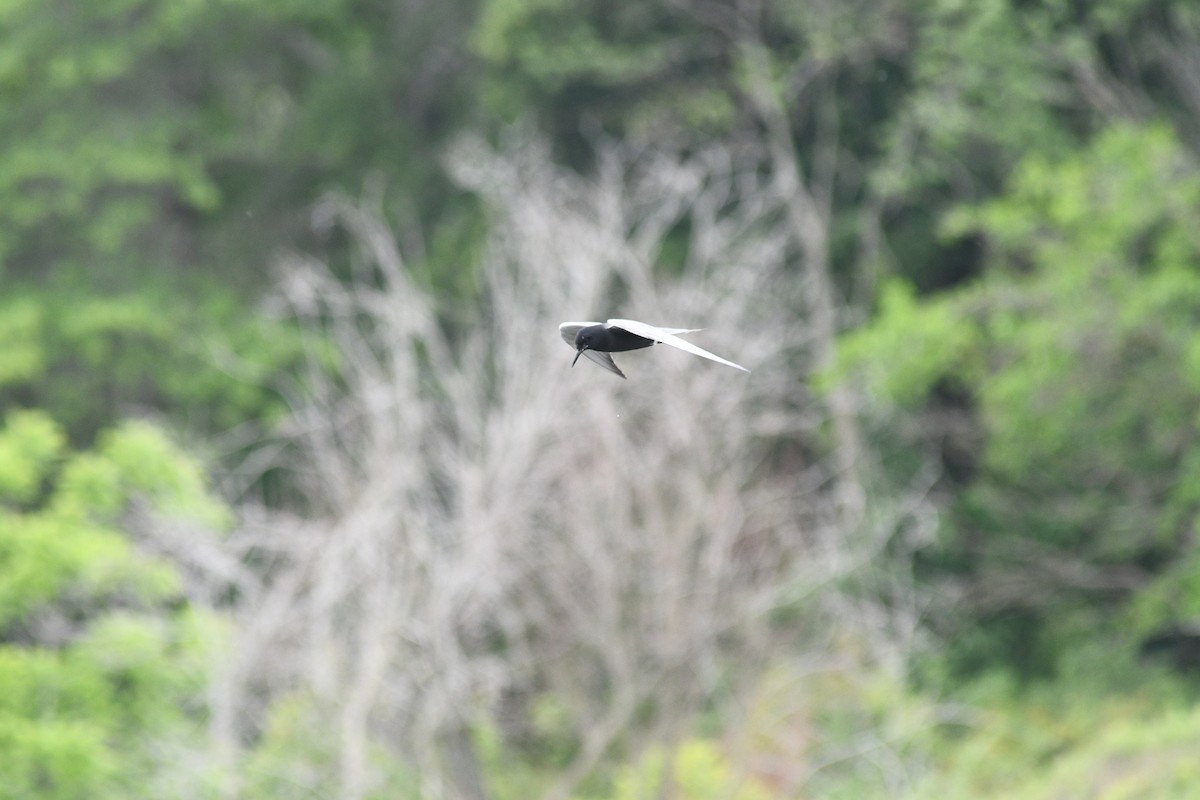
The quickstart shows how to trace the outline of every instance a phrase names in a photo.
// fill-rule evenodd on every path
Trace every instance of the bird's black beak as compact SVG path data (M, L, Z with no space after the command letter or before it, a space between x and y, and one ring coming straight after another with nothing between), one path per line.
M577 353L572 363L572 367L573 367L586 348L581 347L577 351Z

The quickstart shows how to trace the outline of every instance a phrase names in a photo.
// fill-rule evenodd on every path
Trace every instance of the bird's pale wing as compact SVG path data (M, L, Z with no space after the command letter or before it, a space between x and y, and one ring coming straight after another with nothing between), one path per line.
M583 355L598 365L624 379L626 376L615 363L610 354L606 352L593 350L584 350Z
M565 322L559 325L560 334L566 343L575 349L575 338L579 330L585 327L601 324L596 322L586 322Z
M693 332L689 330L662 328L633 320L617 319L609 319L608 324L621 328L636 335L651 339L659 343L666 344L694 355L700 356L743 371L750 372L746 368L718 356L683 339L679 338L676 334L680 332Z

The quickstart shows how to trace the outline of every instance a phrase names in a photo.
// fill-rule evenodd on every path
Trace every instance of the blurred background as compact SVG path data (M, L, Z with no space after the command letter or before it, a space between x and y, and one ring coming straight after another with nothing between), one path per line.
M0 2L0 798L445 798L449 800L1190 797L1200 792L1200 7L1189 0L437 0L47 0ZM705 329L692 340L753 370L750 376L658 347L624 355L627 382L571 358L557 323L610 317Z

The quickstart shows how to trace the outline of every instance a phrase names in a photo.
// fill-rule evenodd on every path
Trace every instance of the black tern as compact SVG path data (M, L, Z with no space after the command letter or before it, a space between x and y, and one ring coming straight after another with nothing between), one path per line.
M689 329L660 327L632 320L610 319L605 323L593 322L566 322L559 325L560 334L566 343L577 350L572 367L581 355L622 378L626 377L609 354L648 347L654 344L663 343L692 354L747 372L746 368L718 356L683 339L678 335L696 332L702 329Z

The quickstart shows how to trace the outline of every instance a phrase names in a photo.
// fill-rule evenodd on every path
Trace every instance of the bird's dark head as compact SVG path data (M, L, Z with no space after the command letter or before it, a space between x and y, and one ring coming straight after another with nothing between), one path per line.
M575 358L572 363L573 367L585 350L593 349L593 332L586 327L577 332L575 339L575 344L577 351Z

